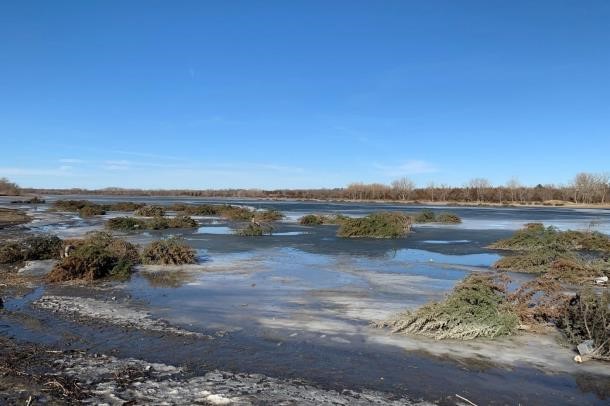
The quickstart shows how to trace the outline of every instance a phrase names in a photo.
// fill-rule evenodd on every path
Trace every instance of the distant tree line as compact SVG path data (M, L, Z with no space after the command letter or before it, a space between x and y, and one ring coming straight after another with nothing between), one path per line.
M391 200L447 202L504 203L522 203L535 202L540 203L556 201L590 204L602 204L607 203L610 196L610 176L606 174L580 173L567 185L539 184L535 186L523 186L517 179L512 179L504 185L492 185L486 178L474 178L461 187L450 186L445 184L430 183L424 187L416 187L414 183L406 177L394 181L391 185L354 183L341 190L346 198L357 200Z
M165 196L213 197L224 198L272 198L312 199L377 200L447 202L524 204L528 203L552 203L569 202L587 204L604 204L610 200L610 176L606 173L600 174L583 172L576 175L568 185L539 184L534 186L524 186L516 179L512 179L503 185L493 185L486 178L474 178L462 186L458 187L445 184L429 183L424 187L417 187L413 181L406 177L398 179L388 185L380 183L353 183L344 188L300 189L278 189L274 190L246 189L187 190L179 189L153 190L110 188L93 190L83 189L39 189L25 188L21 190L25 193L48 194L71 194ZM19 190L15 184L3 178L0 182L0 194L15 194L15 190Z
M11 182L6 178L0 178L0 195L4 195L13 196L18 195L20 194L20 190L17 184Z

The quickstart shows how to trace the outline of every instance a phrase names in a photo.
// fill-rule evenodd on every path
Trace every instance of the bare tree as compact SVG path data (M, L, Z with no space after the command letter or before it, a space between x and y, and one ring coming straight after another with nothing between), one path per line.
M589 203L591 202L596 190L596 180L594 175L586 172L581 172L576 175L573 181L574 193L574 200L577 204L579 200L583 203Z
M347 186L345 191L348 197L353 200L359 200L370 199L374 200L381 199L386 199L390 197L390 187L386 185L377 183L369 184L357 183L353 183Z
M4 178L0 178L0 195L18 195L20 194L20 190L19 186L15 183L11 182L6 178L2 177Z
M606 199L606 195L607 195L610 188L610 174L606 173L600 173L594 175L594 180L595 198L599 203L604 204Z
M448 196L451 189L448 184L441 184L439 187L440 196L439 196L441 201L447 201Z
M426 189L427 198L429 198L433 203L435 200L435 194L436 186L434 182L432 181L427 184Z
M414 189L415 189L415 185L413 181L406 177L401 178L396 180L392 182L392 188L399 200L409 200Z
M21 193L54 194L80 194L142 195L221 197L236 197L314 199L348 199L356 200L375 199L397 199L404 200L427 199L432 201L501 202L505 199L521 203L553 200L557 199L579 203L606 204L610 199L610 173L579 173L567 185L539 184L534 187L524 186L514 177L503 186L493 187L487 179L475 178L460 187L454 187L444 184L428 183L424 188L416 188L414 183L406 177L396 180L389 185L377 183L366 184L362 183L353 183L343 188L321 189L283 189L269 190L245 189L157 190L110 188L94 190L76 189L44 189L20 188L14 183L5 178L0 178L0 195L13 195Z
M521 186L517 178L513 177L507 182L506 186L509 190L510 195L512 203L513 201L514 203L517 192Z
M468 187L474 190L476 194L476 199L479 203L484 197L487 190L491 187L491 183L487 179L483 178L474 178L469 181Z
M365 186L361 183L352 183L347 186L346 191L350 199L355 200L357 199L362 200L364 197L364 192L363 187Z

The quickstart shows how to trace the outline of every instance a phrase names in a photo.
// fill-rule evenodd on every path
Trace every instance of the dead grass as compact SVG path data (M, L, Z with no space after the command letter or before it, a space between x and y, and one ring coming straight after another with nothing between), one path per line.
M165 214L165 210L163 207L159 206L150 206L146 205L148 206L144 206L137 209L134 214L138 216L147 217L157 217L164 216Z
M254 211L248 208L226 204L211 204L193 205L177 203L169 207L173 210L189 215L206 216L219 216L232 221L248 221L253 219L258 222L266 222L281 220L284 216L279 210L270 210Z
M192 217L181 215L179 215L172 218L168 218L168 222L169 228L193 228L198 227L198 222L191 218Z
M110 219L106 222L106 228L111 230L124 231L157 230L183 228L194 228L198 226L197 222L189 216L180 215L172 218L157 216L149 219L145 219L130 217L118 217Z
M438 214L436 219L438 223L447 224L458 224L462 222L461 218L456 214L448 212L443 212Z
M241 221L251 220L255 216L255 212L253 210L243 207L226 204L214 204L192 205L178 203L169 207L174 210L188 215L209 216L219 216L230 220ZM271 213L280 213L278 212L272 211Z
M102 215L109 211L133 211L141 208L145 206L144 204L131 202L119 202L107 204L100 204L92 202L88 200L58 200L53 205L53 210L59 211L78 212L81 217L91 217L97 215Z
M607 289L599 293L595 293L592 289L583 289L569 303L559 325L571 344L577 345L586 340L592 340L594 351L589 355L593 358L607 361L610 360L610 293Z
M610 261L599 258L589 259L578 255L574 258L560 258L552 263L550 268L544 276L557 280L574 284L582 284L589 283L597 277L610 276Z
M457 224L461 223L461 218L456 214L448 212L444 212L437 214L431 210L425 210L413 216L413 223L432 223L453 224Z
M59 258L63 244L61 239L53 235L44 234L42 235L32 235L3 243L0 247L0 263L16 263L22 261L54 259Z
M492 243L489 248L502 250L525 251L533 251L543 249L547 250L566 251L595 251L610 252L610 237L604 234L593 231L561 231L551 226L545 228L543 224L537 223L531 223L514 233L512 237Z
M102 232L96 232L90 234L76 246L69 256L61 259L46 277L47 282L59 282L71 280L85 280L90 281L107 277L114 277L120 279L128 278L132 271L133 266L140 262L137 246L125 241L113 237L109 234Z
M506 256L500 259L493 264L494 268L499 270L528 273L543 273L547 271L553 262L564 256L570 255L564 252L563 253L549 249L537 249L537 250Z
M204 205L192 205L177 203L169 207L173 210L177 212L181 212L188 215L207 216L216 216L220 214L220 205L202 204Z
M379 324L380 327L390 327L394 333L414 334L427 336L436 339L455 339L466 340L482 337L494 338L499 336L512 334L516 331L518 324L518 318L506 298L506 285L495 281L491 275L473 273L457 285L444 301L430 303L414 311L408 311Z
M196 251L186 243L183 239L176 237L171 237L167 239L155 241L145 247L142 254L142 263L147 264L172 265L193 264L197 262L196 255Z
M98 215L102 215L106 214L106 210L102 207L97 205L91 206L85 206L82 208L78 210L79 216L84 218L88 217L92 217Z
M401 213L395 212L377 212L361 218L349 218L341 221L337 236L345 238L397 238L402 237L409 233L411 228L411 218Z
M312 226L317 225L338 225L350 218L341 214L331 215L314 214L310 214L304 216L299 219L299 224L304 225Z
M137 210L146 205L142 203L128 202L117 202L111 204L105 205L105 209L109 211L113 211L128 212Z
M24 212L20 210L12 209L0 208L0 229L3 228L16 225L27 223L31 221L31 218L24 213Z
M550 278L540 277L523 284L515 291L508 295L508 301L510 302L519 318L522 326L530 330L535 330L541 325L546 325L550 323L555 323L562 317L565 312L566 306L571 296L565 294L559 282Z
M261 211L256 211L253 216L253 220L257 222L268 222L281 220L284 216L280 211L276 210L265 210Z
M228 205L219 206L219 213L221 217L231 220L236 221L245 221L250 220L254 217L254 212L248 208L236 206Z
M566 231L559 231L551 227L545 227L541 224L532 223L519 230L511 237L492 244L491 248L517 251L517 253L500 259L493 266L497 269L507 271L545 274L550 278L566 282L577 283L591 282L594 278L610 274L610 263L607 256L610 241L608 237L602 234L594 232Z
M304 225L312 226L315 225L321 225L325 223L325 216L321 215L314 214L310 214L304 216L299 219L299 224Z
M597 277L610 276L610 262L606 259L600 257L588 256L578 252L559 252L552 250L538 249L540 250L512 255L504 257L494 263L493 267L498 270L515 272L543 274L548 278L564 282L579 284L591 282Z
M105 227L111 230L124 231L132 231L143 230L147 229L147 223L143 219L139 219L132 217L115 217L117 218L112 218L107 221Z
M159 230L165 229L188 228L194 228L198 226L198 223L189 216L180 215L172 218L156 216L151 219L144 221L144 225L146 229Z
M258 236L271 235L273 231L273 227L267 224L261 223L254 223L252 222L242 228L237 230L236 234L240 236L246 236L251 237Z

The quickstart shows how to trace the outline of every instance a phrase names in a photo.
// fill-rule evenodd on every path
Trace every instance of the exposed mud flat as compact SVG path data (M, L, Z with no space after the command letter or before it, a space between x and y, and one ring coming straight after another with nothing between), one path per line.
M427 402L416 401L386 393L366 390L359 392L349 390L337 391L312 386L302 381L271 378L261 374L239 374L214 370L201 375L194 374L180 367L164 364L98 354L89 354L79 351L59 351L28 344L19 345L6 339L0 339L4 347L0 351L0 401L5 404L74 403L119 405L128 404L148 404L167 405L190 404L225 405L292 404L317 405L429 405Z
M56 366L66 375L88 382L91 387L90 397L83 399L85 403L98 403L120 404L124 402L134 402L142 404L187 404L200 403L216 405L289 404L319 405L323 404L344 405L408 405L428 403L415 403L408 399L371 391L365 391L358 393L348 390L339 392L317 388L300 381L293 381L270 378L260 374L237 374L219 371L209 372L202 376L188 377L181 368L157 363L149 363L138 360L102 356L94 357L75 354L56 361ZM123 381L107 378L120 375L129 372L130 380Z

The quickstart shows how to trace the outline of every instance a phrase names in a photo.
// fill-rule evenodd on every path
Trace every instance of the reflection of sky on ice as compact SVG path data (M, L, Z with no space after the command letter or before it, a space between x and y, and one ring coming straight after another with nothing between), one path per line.
M348 311L357 319L374 320L374 315L391 314L407 307L416 307L434 298L439 298L468 272L462 269L452 269L448 264L483 266L499 256L492 254L458 255L437 254L421 250L407 250L389 251L385 256L374 258L346 254L330 255L305 252L297 249L276 247L274 248L211 256L207 262L184 270L188 275L182 284L168 286L152 285L143 277L134 277L127 287L135 297L147 300L161 317L204 327L214 323L230 329L238 328L262 318L289 318L326 309L323 318L327 320L341 318L341 311ZM342 310L336 307L338 302L342 303Z
M424 240L423 243L430 244L465 244L471 242L470 240Z
M610 234L610 221L605 219L600 221L592 220L575 219L557 220L550 220L546 219L537 221L536 220L516 219L479 219L463 218L461 224L451 225L446 225L433 223L427 224L415 224L414 227L448 227L461 229L482 230L516 230L522 228L525 224L533 222L540 222L547 226L553 226L561 230L589 230L598 231L603 233Z
M200 234L226 235L233 234L235 231L229 227L223 226L204 226L198 228L197 233Z

